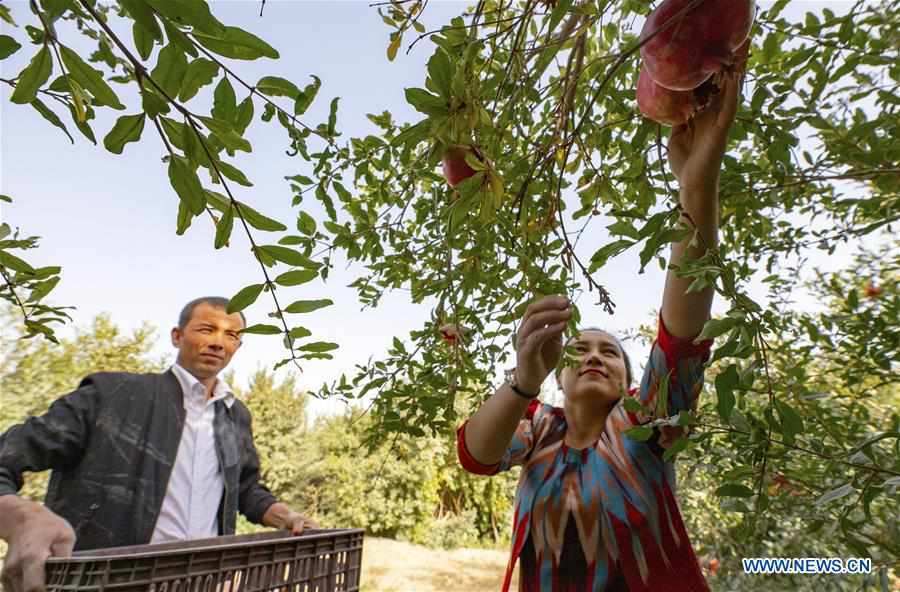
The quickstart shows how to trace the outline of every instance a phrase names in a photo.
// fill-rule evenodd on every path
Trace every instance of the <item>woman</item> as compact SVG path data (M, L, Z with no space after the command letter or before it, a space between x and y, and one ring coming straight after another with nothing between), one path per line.
M471 472L490 475L519 464L523 468L516 495L512 553L503 588L508 591L513 568L520 559L520 591L567 591L692 592L709 590L682 522L674 494L674 472L671 462L663 459L664 450L675 441L679 428L662 427L647 442L629 438L622 432L657 417L672 416L695 405L711 342L693 343L710 314L713 289L686 294L691 278L679 278L671 269L666 276L657 335L639 388L629 390L631 380L628 359L616 338L601 330L585 329L573 338L576 354L573 367L565 367L556 379L566 398L562 409L539 403L535 398L544 380L558 363L563 348L562 333L571 315L570 303L562 296L545 297L529 306L516 335L517 365L505 382L458 431L458 451L462 465ZM671 265L702 256L706 247L716 245L718 218L718 178L728 133L736 112L739 78L727 81L715 103L695 118L691 126L674 129L669 142L669 164L680 185L680 204L701 237L693 246L688 239L672 246ZM629 392L649 413L634 414L625 409L623 394Z

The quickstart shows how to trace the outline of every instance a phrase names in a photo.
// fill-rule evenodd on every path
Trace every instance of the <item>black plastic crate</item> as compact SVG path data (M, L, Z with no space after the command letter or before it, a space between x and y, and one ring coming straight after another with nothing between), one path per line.
M227 536L164 544L131 546L77 552L70 558L51 558L46 562L47 592L79 591L154 592L255 592L268 591L291 592L351 592L359 590L364 531L360 529L305 530L299 537L283 531Z

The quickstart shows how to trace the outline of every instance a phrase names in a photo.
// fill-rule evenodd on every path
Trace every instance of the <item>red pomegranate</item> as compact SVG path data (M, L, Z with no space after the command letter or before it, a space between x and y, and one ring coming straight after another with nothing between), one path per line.
M640 52L645 66L656 83L670 90L687 91L696 88L710 77L734 64L735 60L734 53L748 37L755 13L755 0L705 0L697 6L680 16L664 30L654 36L642 46ZM648 17L641 32L641 40L645 39L664 26L677 14L688 6L692 0L664 0Z
M463 181L477 173L465 161L466 154L471 153L481 160L480 155L475 147L457 145L459 146L451 146L444 154L442 158L443 172L446 179L449 185L454 188Z
M438 330L443 340L451 345L460 339L464 339L470 330L465 327L458 327L454 324L446 324L441 326Z
M869 281L869 282L865 288L865 293L866 297L871 298L877 298L883 294L883 288L879 286L873 281Z
M704 108L712 97L718 90L711 80L708 80L695 89L686 91L674 91L663 87L654 82L645 65L641 70L638 81L637 90L637 102L642 113L647 117L659 123L673 127L687 122L695 114Z

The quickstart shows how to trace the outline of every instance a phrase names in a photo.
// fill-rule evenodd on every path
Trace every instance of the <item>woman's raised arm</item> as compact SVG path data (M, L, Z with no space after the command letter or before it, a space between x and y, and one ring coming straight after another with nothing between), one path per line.
M693 293L685 292L693 279L678 277L672 269L685 261L699 258L717 245L718 223L718 188L719 174L727 142L728 134L736 113L741 79L739 74L727 78L724 88L716 97L711 105L688 123L674 128L668 143L668 155L671 168L679 183L679 198L683 211L691 219L686 223L695 225L699 237L694 246L690 245L691 237L673 245L669 270L666 277L661 314L664 323L671 334L677 337L695 337L709 318L714 291L712 287Z

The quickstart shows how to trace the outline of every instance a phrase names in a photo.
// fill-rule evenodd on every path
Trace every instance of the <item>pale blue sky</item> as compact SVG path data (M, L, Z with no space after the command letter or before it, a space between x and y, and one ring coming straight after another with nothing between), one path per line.
M129 330L147 320L158 328L160 353L172 351L167 335L183 303L198 295L232 295L245 285L262 281L259 266L249 253L247 239L235 231L230 249L213 250L214 229L207 217L198 218L184 236L175 236L177 199L168 182L165 167L160 161L165 149L149 124L140 143L126 145L123 155L114 155L90 144L69 124L75 146L30 107L8 103L9 89L4 85L0 94L0 124L2 128L0 192L12 196L15 203L1 205L0 220L42 238L40 249L26 254L34 265L62 265L63 279L52 295L52 303L77 306L72 314L76 327L85 327L97 313L108 311L116 323ZM409 36L393 64L385 56L389 30L366 1L305 2L268 0L263 19L258 18L259 2L213 1L213 11L222 22L238 25L264 38L281 53L280 61L234 62L234 69L251 84L266 74L283 76L303 86L314 73L322 79L322 90L303 121L315 124L325 119L331 97L341 96L338 125L343 140L376 131L364 114L390 110L398 121L419 120L404 99L403 88L424 85L425 64L433 49L426 39L406 55ZM314 338L341 344L333 361L308 362L299 383L313 391L372 356L381 357L395 334L402 339L429 316L429 308L411 304L405 291L394 292L375 310L362 311L353 290L345 287L359 272L340 263L326 285L319 281L278 291L283 305L297 299L332 298L336 305L295 319L313 332ZM290 207L291 194L283 176L311 173L298 158L287 158L285 136L279 125L254 121L247 133L255 151L235 161L256 186L236 189L236 197L290 226L297 212ZM637 254L629 252L605 267L602 278L619 307L611 318L584 298L580 303L585 322L620 332L650 320L662 294L663 272L651 264L644 275L637 275ZM283 356L280 337L249 336L232 364L241 386L256 367L271 366ZM460 13L467 3L446 0L429 2L424 21L431 30ZM785 14L791 20L825 5L843 13L849 2L792 2ZM1 76L12 79L35 53L30 45L0 65ZM272 302L266 293L246 312L251 322L263 322ZM93 129L100 141L120 113L102 109ZM578 250L584 258L610 239L604 233L582 239ZM24 1L8 2L19 25L32 22ZM848 251L828 259L814 259L814 263L833 268L847 261ZM62 32L63 43L83 48L79 34ZM22 29L11 33L5 24L2 32L23 40ZM279 237L273 234L264 241L272 243ZM645 350L632 346L638 357ZM238 89L239 101L247 93Z

